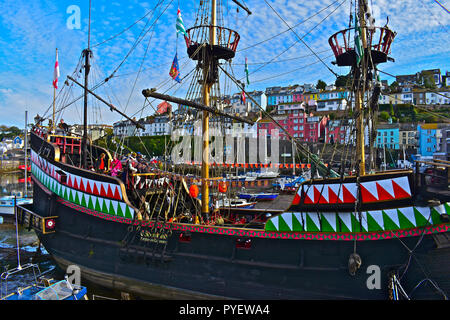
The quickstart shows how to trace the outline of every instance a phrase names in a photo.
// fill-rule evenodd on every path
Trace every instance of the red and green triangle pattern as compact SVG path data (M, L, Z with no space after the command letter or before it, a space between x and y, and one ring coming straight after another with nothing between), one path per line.
M361 215L353 212L340 212L336 213L330 212L286 212L269 218L265 225L265 231L294 232L335 232L339 233L358 232L370 232L408 229L425 226L442 224L441 214L446 213L450 214L450 203L446 203L441 205L432 207L417 207L413 206L401 208L361 212Z
M122 201L115 200L94 195L76 190L60 183L55 179L49 176L40 168L32 162L31 165L31 172L37 180L38 180L47 188L65 200L83 207L106 214L130 219L134 219L134 209ZM103 192L107 195L106 191ZM76 182L77 186L78 182Z

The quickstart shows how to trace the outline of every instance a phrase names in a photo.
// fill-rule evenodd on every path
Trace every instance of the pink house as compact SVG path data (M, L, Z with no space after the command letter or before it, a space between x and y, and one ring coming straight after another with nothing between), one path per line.
M327 117L308 115L302 112L300 113L293 113L280 117L276 117L275 120L293 137L306 142L317 142L325 137L325 128L328 120ZM267 129L267 136L272 135L272 129L278 129L280 139L284 140L288 139L285 133L269 119L263 119L258 124L258 136L260 133L261 129Z

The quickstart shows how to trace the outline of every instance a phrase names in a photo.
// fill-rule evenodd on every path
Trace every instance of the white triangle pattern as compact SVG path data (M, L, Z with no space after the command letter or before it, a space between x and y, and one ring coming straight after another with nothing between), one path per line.
M331 226L335 232L336 230L336 213L325 212L321 214L323 215L323 216Z
M320 229L320 224L319 219L317 213L310 213L308 212L307 214L311 219L317 228Z
M398 178L394 178L393 180L406 192L410 195L411 195L411 191L408 178L406 177L400 177Z
M415 226L416 225L416 221L414 213L414 208L412 207L407 207L405 208L401 208L400 210L403 215Z
M370 182L368 182L362 183L362 186L378 200L378 192L376 184L376 182L372 181Z
M361 226L362 226L364 230L368 231L368 225L367 212L361 212ZM357 213L352 213L352 214L359 223L359 214Z
M351 219L351 214L353 213L347 212L342 212L344 213L339 213L339 217L345 225L350 231L352 230Z
M389 210L384 210L384 211L389 218L396 224L398 228L400 228L400 224L398 216L397 209L387 209Z
M386 179L378 181L377 182L380 186L382 188L394 198L395 198L395 196L392 181L391 179Z
M283 219L288 226L291 231L292 229L292 213L288 212L289 213L283 213L282 216Z
M376 210L374 211L370 211L370 215L378 224L383 230L384 228L384 222L382 212L381 210Z

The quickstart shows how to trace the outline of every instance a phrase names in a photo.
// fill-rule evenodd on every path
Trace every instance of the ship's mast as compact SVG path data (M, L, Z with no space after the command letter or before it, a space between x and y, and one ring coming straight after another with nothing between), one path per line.
M366 59L367 58L365 54L363 54L360 66L358 71L358 65L355 69L355 73L357 81L355 95L355 105L357 113L357 127L356 125L357 133L357 137L356 141L357 145L357 160L359 164L359 175L365 175L365 152L364 129L364 110L363 105L364 95L364 91L366 80L366 72L367 68ZM361 33L361 39L362 43L363 51L367 48L367 44L365 22L365 0L359 0L358 3L358 13L357 11L358 18L362 32Z
M209 213L209 111L203 111L202 128L203 143L202 152L202 169L201 173L202 183L201 187L202 201L202 214L206 214ZM210 61L205 61L203 71L203 104L210 107L210 92L214 82L208 80L213 78L208 76L208 72L213 72L213 70L209 70L211 65ZM216 0L211 0L211 20L209 34L209 45L213 47L216 41L215 37L216 15Z
M83 50L83 54L85 59L84 66L85 73L84 76L84 115L83 124L82 155L82 167L87 169L87 147L88 135L87 131L88 123L87 115L88 87L88 77L90 70L90 63L89 59L93 52L90 49L90 28L91 0L89 2L89 14L88 37L88 44L87 49Z

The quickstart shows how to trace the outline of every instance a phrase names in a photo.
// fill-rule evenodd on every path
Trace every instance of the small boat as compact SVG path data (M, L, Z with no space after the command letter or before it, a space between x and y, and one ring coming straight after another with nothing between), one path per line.
M269 179L276 178L279 176L279 172L267 170L265 168L260 171L252 172L247 172L246 176L247 175L249 177L254 177L257 179Z
M16 203L19 205L27 204L31 204L33 203L33 199L28 197L25 197L20 194L20 196L11 195L7 196L4 196L0 198L0 215L9 216L15 215L14 214L14 208Z
M64 280L58 281L52 279L48 279L40 277L41 274L39 268L36 264L29 263L23 266L16 267L1 274L1 295L0 300L87 300L87 289L83 286L72 285L69 281L67 275ZM30 269L32 270L34 277L34 281L29 285L25 287L18 287L12 292L8 294L8 281L10 277L20 272L23 272ZM3 295L3 290L7 291L4 297Z
M258 179L266 179L275 178L279 176L279 173L277 172L269 171L265 171L267 172L262 172L258 175Z
M246 193L242 192L238 194L240 199L244 199L260 201L270 201L274 200L278 197L279 193Z
M277 181L271 185L276 188L280 188L278 189L283 190L286 188L297 188L302 182L306 180L303 176L295 177L285 177L277 179Z
M226 180L233 181L246 181L247 176L243 175L237 175L237 176L229 174L225 174L227 175L225 176Z
M245 181L247 182L254 181L258 178L255 176L246 176Z
M248 202L247 200L243 199L221 199L216 202L216 208L222 209L223 208L238 208L253 209L255 206L257 202Z

